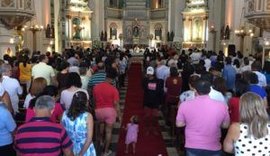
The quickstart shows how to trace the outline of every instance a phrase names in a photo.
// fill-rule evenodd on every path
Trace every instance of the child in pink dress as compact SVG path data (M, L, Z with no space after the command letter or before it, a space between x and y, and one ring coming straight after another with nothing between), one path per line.
M133 154L135 154L136 143L137 141L139 129L138 120L138 116L135 115L130 118L130 123L128 123L126 128L127 132L125 141L126 147L125 153L128 153L129 149L129 145L132 144L133 150Z

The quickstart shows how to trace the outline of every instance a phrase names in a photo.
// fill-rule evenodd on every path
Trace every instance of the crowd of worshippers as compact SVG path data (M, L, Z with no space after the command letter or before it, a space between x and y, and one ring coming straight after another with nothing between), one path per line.
M98 49L92 50L88 49L84 50L79 48L75 49L71 48L64 51L61 55L56 52L43 54L39 52L33 52L31 57L29 50L25 49L12 58L7 55L1 60L0 71L1 78L0 89L0 98L1 96L0 111L1 115L0 122L0 155L33 155L60 155L61 153L66 155L87 156L103 155L106 156L111 154L110 146L112 135L112 130L114 122L121 121L122 115L120 111L119 100L119 89L125 85L124 81L128 65L130 55L128 51L124 52L120 51L116 48L112 49ZM101 150L96 152L93 142L94 123L98 121L100 123L99 134L100 138ZM13 133L16 134L13 140Z
M175 135L184 145L185 152L187 156L199 156L222 155L227 152L237 155L269 155L270 151L269 147L270 141L269 107L270 63L266 61L262 69L262 60L251 55L247 56L243 56L240 52L231 52L226 57L222 51L217 54L211 51L197 50L190 49L187 51L183 50L180 54L174 53L167 55L160 51L151 50L146 50L144 54L145 80L144 78L144 106L153 110L161 108L167 125L171 127L171 134ZM184 132L180 129L175 127L185 127ZM149 96L156 100L153 104Z

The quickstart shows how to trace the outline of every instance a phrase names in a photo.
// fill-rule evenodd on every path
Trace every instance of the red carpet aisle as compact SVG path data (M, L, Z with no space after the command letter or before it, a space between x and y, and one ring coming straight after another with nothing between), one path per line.
M145 134L143 116L144 116L143 111L143 97L142 86L141 82L142 78L141 64L137 63L132 63L129 70L128 75L128 87L126 97L126 102L124 110L122 126L126 126L126 125L129 121L130 117L133 115L138 115L139 117L139 135L136 150L136 155L139 156L158 156L160 153L162 156L166 156L168 155L166 151L166 146L162 137L161 133L158 134L160 135L149 134ZM125 137L126 133L125 129L122 128L120 131L119 141L117 147L117 151L116 156L121 156L132 155L132 147L130 147L129 154L124 154L125 148ZM160 128L158 126L157 129L160 132Z

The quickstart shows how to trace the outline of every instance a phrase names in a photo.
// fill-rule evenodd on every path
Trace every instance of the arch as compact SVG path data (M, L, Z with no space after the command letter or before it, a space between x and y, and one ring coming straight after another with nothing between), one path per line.
M109 28L113 28L117 29L118 27L118 25L114 22L112 22L109 26Z
M156 23L158 24L155 24L154 28L155 30L162 29L162 27L163 27L161 23Z

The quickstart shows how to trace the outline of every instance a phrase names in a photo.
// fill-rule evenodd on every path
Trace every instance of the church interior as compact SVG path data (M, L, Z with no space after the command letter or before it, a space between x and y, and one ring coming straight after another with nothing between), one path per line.
M32 99L40 97L42 92L33 96L31 90L34 79L44 76L48 86L53 85L57 87L57 96L59 103L65 107L61 115L70 110L63 101L62 97L63 90L81 89L87 92L87 100L90 104L88 112L93 115L91 132L92 136L87 150L76 153L75 142L72 153L77 156L126 156L131 155L146 156L203 156L195 152L205 152L204 156L211 156L212 150L198 149L188 147L192 144L183 127L190 130L188 123L179 122L180 118L185 120L185 115L181 114L181 101L183 102L180 95L185 91L196 90L193 98L199 97L198 88L192 86L192 76L199 75L198 82L206 72L212 74L213 78L221 77L225 80L206 87L220 91L226 104L226 112L231 119L233 115L230 109L230 98L238 97L237 116L242 104L242 94L238 96L237 80L243 77L244 69L258 74L259 71L265 75L265 84L261 84L261 76L257 75L257 83L263 91L261 100L266 102L265 112L270 113L269 105L270 99L270 0L0 0L0 73L1 77L0 90L0 113L5 110L1 107L5 92L9 93L10 112L17 126L13 127L14 133L21 125L28 124L25 120L28 110L25 104L28 94ZM269 156L270 150L262 147L259 151L251 148L244 152L233 146L226 146L228 142L232 121L226 126L222 127L226 120L224 116L223 123L220 123L219 131L213 134L218 138L218 145L210 146L215 143L209 143L209 147L215 147L216 156L241 156L245 152L265 153ZM109 87L100 90L117 93L111 103L115 104L115 119L111 125L98 119L98 112L95 108L98 97L106 94L94 92L102 76L102 81L108 82ZM0 118L0 155L7 151L17 151L17 156L26 154L32 150L22 149L24 141L17 137L6 146L1 145L2 126ZM178 95L173 95L177 102L167 107L169 92L167 80L171 77L174 69L181 79L181 87L176 91ZM149 110L145 110L147 96L152 97L152 93L146 94L149 90L157 90L160 84L153 81L157 79L162 80L162 93L154 96L150 101L159 99L160 105L155 112L155 107L151 105ZM129 146L125 137L128 132L129 121L139 125L137 145ZM65 78L66 88L60 88L60 84L64 84L64 77L59 74L77 72L80 77L80 87L69 85ZM53 71L47 78L45 74L49 68L39 68L40 75L36 77L34 67L40 64L46 58ZM13 77L23 90L10 91L15 81L11 85L3 84L6 77ZM269 117L268 122L261 125L268 125L268 133L262 132L259 139L264 137L269 147L270 133ZM153 129L148 130L148 117L149 113L153 120ZM21 61L26 69L26 64L31 64L30 68L24 73L21 69ZM33 59L25 63L20 57L26 56ZM228 64L232 64L235 69L225 70ZM27 79L21 80L21 74L29 74ZM101 136L102 126L105 123L105 134ZM116 74L106 69L116 68ZM66 149L62 149L61 154L68 155ZM219 84L224 84L225 88L217 89ZM254 62L258 62L260 66L256 70ZM253 129L249 130L246 135L253 134ZM202 61L205 68L198 68ZM58 118L56 122L63 122L63 118ZM7 76L5 70L13 71ZM75 79L71 78L69 83L75 83ZM245 57L248 61L248 70L245 63ZM2 64L11 64L10 69ZM250 86L254 85L249 78L248 82ZM174 79L171 83L176 84L178 80ZM106 75L98 75L103 70ZM77 96L74 92L69 98ZM35 116L34 106L31 111ZM264 144L266 142L260 142L257 146ZM202 143L201 147L209 148ZM17 99L16 107L13 99ZM206 141L210 136L204 136ZM108 138L106 133L111 133ZM234 82L229 84L230 79ZM43 151L48 154L49 150ZM239 124L243 121L239 119ZM17 94L14 98L13 93ZM108 125L112 128L107 129Z
M123 48L146 47L155 48L165 45L179 49L195 48L216 51L220 50L227 52L232 49L240 51L245 55L254 54L263 50L268 51L269 37L269 20L268 16L269 8L268 0L250 0L246 1L242 0L237 1L231 0L122 0L65 0L61 1L45 0L41 0L37 1L33 0L6 0L1 2L1 9L0 13L1 21L0 47L2 56L7 53L14 56L14 54L24 48L28 48L32 51L52 52L53 51L61 53L66 48L79 46L85 48L105 47L108 44L113 44Z

